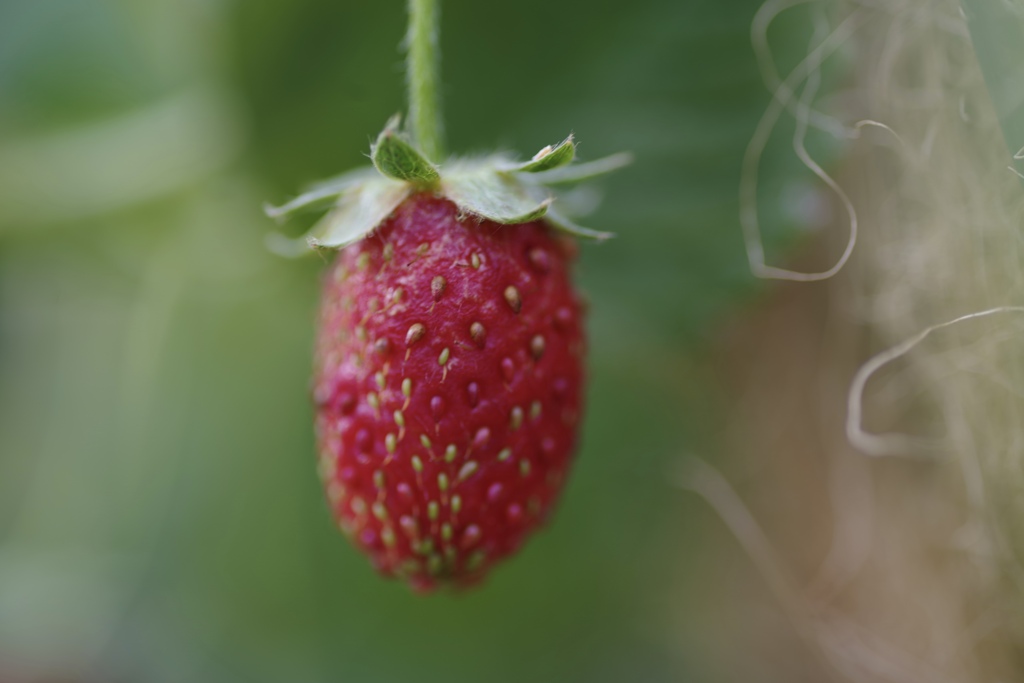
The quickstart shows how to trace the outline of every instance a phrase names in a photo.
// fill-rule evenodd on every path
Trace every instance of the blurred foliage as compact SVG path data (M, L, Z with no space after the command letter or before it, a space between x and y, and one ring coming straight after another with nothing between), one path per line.
M987 3L976 0L962 0L961 4L970 32L975 53L982 71L1010 152L1012 166L1024 177L1024 86L1017 74L1024 55L1024 3Z
M500 146L529 153L574 131L584 159L632 149L638 162L606 185L605 204L589 224L621 235L608 245L585 247L578 273L593 302L590 412L576 473L553 525L472 594L416 597L398 583L382 581L332 527L315 474L307 386L320 260L284 261L265 251L262 202L283 200L303 183L364 163L370 137L403 105L401 40L404 3L310 0L4 0L0 16L0 679L130 681L534 681L712 680L712 664L701 652L699 608L680 625L667 596L687 589L696 530L672 483L673 461L684 452L714 452L716 390L702 367L709 329L753 291L738 229L736 198L741 155L767 98L749 45L749 23L760 0L730 2L522 0L516 3L443 2L445 109L451 147L462 152ZM800 217L784 199L809 187L781 132L762 170L767 243L779 247L800 234ZM788 20L773 35L796 59L806 39L803 23ZM542 40L549 30L569 39Z

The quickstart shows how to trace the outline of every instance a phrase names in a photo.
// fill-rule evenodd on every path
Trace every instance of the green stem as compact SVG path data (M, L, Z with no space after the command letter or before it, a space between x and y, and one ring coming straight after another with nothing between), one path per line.
M409 32L407 38L408 53L407 58L407 76L410 124L413 138L425 155L432 161L441 161L444 153L439 87L440 52L439 47L439 0L409 0Z

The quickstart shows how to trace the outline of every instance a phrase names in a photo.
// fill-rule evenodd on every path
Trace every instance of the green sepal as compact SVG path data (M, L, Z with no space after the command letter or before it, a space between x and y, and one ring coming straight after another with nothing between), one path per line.
M375 178L350 188L341 196L336 206L323 217L313 228L307 237L308 245L313 248L340 248L357 241L369 234L388 218L391 214L413 191L413 187L406 183L385 178Z
M615 237L615 233L598 231L578 225L555 209L551 208L546 212L545 221L551 226L561 231L577 237L601 242Z
M380 176L371 168L360 168L314 184L307 188L304 193L284 204L276 207L269 204L263 206L265 214L271 218L281 221L285 220L292 215L299 212L323 209L335 204L344 192L368 180L375 179Z
M380 173L389 178L410 183L424 188L435 186L440 177L437 167L398 131L399 118L395 116L388 123L371 148L371 158L374 165Z
M456 204L462 212L503 224L515 224L533 221L544 216L553 200L550 196L538 197L537 193L499 169L501 164L481 162L457 162L443 175L441 183L441 193Z
M530 161L518 165L511 171L523 173L539 173L565 166L571 163L575 156L575 142L571 133L563 142L554 147L549 145L540 150Z
M264 243L267 249L272 253L278 256L291 259L295 259L306 256L311 253L311 248L307 238L303 237L299 238L291 238L276 232L271 232L266 235L264 239Z
M529 176L523 176L530 182L545 185L554 185L578 183L588 181L613 172L629 165L634 161L632 153L622 152L588 162L584 162L540 172Z
M329 208L328 212L310 231L304 240L291 239L281 235L268 236L267 246L277 254L293 256L321 249L337 249L358 241L371 233L392 214L399 205L415 192L428 190L455 203L462 214L507 225L521 224L543 219L553 228L580 238L602 241L613 237L612 233L597 231L578 225L566 215L588 210L598 203L593 195L575 196L582 188L561 192L557 211L552 207L555 197L548 187L582 182L611 172L631 163L632 155L618 154L590 162L574 164L575 144L572 135L557 146L544 148L529 162L517 163L508 156L499 154L473 159L453 159L441 170L429 160L399 132L399 122L396 116L388 124L370 150L375 167L359 169L311 186L301 195L279 207L264 207L270 217L282 219L303 210Z

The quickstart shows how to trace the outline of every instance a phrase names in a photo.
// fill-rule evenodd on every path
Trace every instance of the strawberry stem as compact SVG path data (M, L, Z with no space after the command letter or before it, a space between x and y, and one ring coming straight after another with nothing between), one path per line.
M409 0L409 27L407 37L407 75L409 118L413 139L427 157L434 162L441 160L443 153L443 129L438 82L440 61L439 38L439 0Z

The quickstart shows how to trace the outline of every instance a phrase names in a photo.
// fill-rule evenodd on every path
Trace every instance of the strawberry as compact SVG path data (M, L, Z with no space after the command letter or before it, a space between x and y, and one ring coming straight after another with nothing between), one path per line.
M507 227L480 219L459 220L459 209L451 202L428 193L412 194L370 238L340 253L325 279L316 357L315 389L320 470L337 523L383 574L402 576L421 589L440 579L464 584L484 574L495 562L513 552L547 516L562 487L574 450L582 396L584 344L579 302L568 277L569 250L542 221Z
M569 264L576 248L572 236L601 240L610 236L575 225L555 203L554 186L582 181L629 164L628 154L577 164L573 136L523 162L503 154L435 163L441 152L435 99L436 0L410 0L410 87L413 130L402 129L400 117L392 117L371 148L372 166L320 183L281 207L266 209L276 219L310 208L329 208L302 244L274 235L269 245L282 253L340 249L324 281L315 356L314 389L319 468L335 520L346 535L369 556L380 574L405 578L414 588L426 590L441 582L464 586L480 579L498 561L511 554L547 519L563 486L575 449L582 407L584 339L581 307L570 281Z

